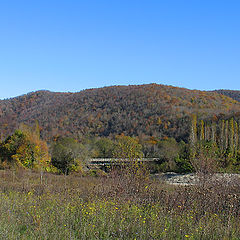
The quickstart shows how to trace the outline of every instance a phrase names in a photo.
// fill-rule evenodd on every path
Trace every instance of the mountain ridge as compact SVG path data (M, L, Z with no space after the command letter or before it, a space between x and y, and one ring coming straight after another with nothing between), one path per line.
M84 91L101 89L105 88L118 87L124 87L139 86L152 85L163 86L180 89L192 91L209 92L217 93L228 96L234 99L234 98L230 96L231 94L232 93L240 96L240 90L224 89L207 90L189 89L185 87L178 87L178 86L162 84L150 83L151 84L132 85L114 85L106 86L95 88L89 88L80 90L75 92L67 91L53 91L46 89L44 89L33 91L28 92L14 97L4 98L5 99L0 99L0 102L9 100L25 96L26 95L28 95L40 93L45 93L64 94L76 94ZM240 99L237 100L240 101Z
M187 139L187 123L189 123L189 118L193 113L197 114L200 118L211 118L214 116L236 114L240 112L240 91L236 91L232 94L231 90L223 90L207 91L193 90L160 84L146 84L142 85L114 86L86 89L75 93L67 92L53 92L46 90L40 90L9 99L0 100L0 123L2 136L5 136L12 133L22 122L31 125L38 119L41 129L41 133L44 138L49 139L57 135L67 135L79 138L86 136L112 136L123 133L127 135L140 136L152 136L160 138L167 137L174 137L178 139Z

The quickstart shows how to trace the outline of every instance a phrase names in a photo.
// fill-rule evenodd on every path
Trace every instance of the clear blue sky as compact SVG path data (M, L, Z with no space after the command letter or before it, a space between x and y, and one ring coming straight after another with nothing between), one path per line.
M84 0L44 0L38 1L28 0L1 0L0 8L0 99L16 96L32 91L43 89L54 91L79 91L83 89L113 85L122 85L152 83L165 84L203 90L218 89L240 89L240 0Z

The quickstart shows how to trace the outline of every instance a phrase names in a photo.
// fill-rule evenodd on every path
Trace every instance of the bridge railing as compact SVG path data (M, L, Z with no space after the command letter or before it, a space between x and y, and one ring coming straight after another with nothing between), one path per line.
M155 162L159 161L159 158L140 158L136 159L118 158L92 158L87 161L87 165L109 165L113 164L126 163L134 161L143 162Z

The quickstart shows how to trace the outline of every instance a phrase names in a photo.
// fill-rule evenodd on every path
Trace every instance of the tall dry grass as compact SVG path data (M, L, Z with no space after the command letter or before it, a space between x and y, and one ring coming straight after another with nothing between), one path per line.
M28 171L0 171L0 239L240 239L240 182L238 178L227 181L223 180L203 181L199 185L189 186L171 186L157 180L152 180L142 173L136 178L130 171L112 171L108 176L96 177L72 175L64 176L49 174L44 174L42 184L40 180L40 174Z

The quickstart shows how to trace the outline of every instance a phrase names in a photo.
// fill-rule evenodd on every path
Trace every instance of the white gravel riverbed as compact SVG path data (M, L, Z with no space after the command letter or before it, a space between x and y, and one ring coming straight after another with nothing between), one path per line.
M155 174L151 175L153 179L159 180L172 185L195 185L201 183L199 182L208 181L224 181L225 183L229 183L229 184L235 180L240 180L240 174L219 173L218 173L210 175L202 175L194 173L184 174L180 174L172 172L169 172L165 173Z

